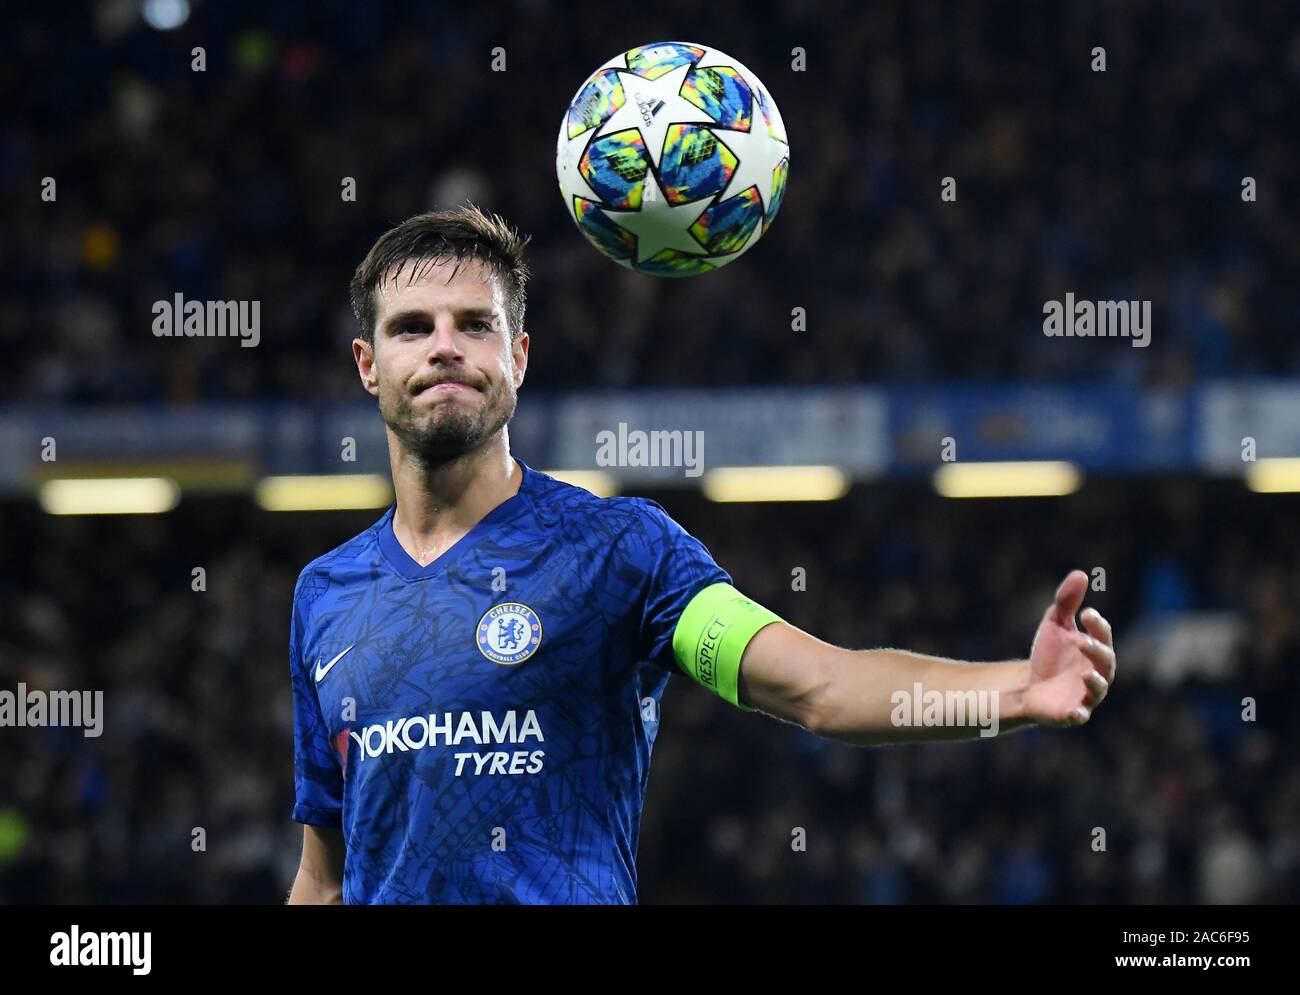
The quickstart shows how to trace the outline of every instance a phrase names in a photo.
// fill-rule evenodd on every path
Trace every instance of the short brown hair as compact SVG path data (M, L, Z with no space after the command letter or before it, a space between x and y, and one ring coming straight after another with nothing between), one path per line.
M350 286L351 305L360 327L362 338L373 344L378 310L376 292L385 275L396 266L395 280L409 261L412 265L412 278L420 269L422 263L434 264L442 260L455 259L458 269L461 262L471 259L482 261L502 281L506 298L506 316L512 341L523 328L526 298L526 286L530 273L524 259L524 250L531 238L522 236L498 215L486 213L476 206L468 205L424 213L410 218L380 236L356 270Z

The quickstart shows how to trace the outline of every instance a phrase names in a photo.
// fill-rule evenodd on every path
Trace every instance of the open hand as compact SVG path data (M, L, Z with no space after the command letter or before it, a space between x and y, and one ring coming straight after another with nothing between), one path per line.
M1057 590L1053 604L1046 611L1034 637L1030 655L1030 681L1024 693L1025 715L1036 723L1059 727L1077 726L1087 722L1096 706L1104 699L1115 677L1116 665L1111 626L1095 609L1089 608L1081 616L1086 632L1080 631L1074 618L1082 604L1087 588L1088 577L1082 570L1074 570L1066 577Z

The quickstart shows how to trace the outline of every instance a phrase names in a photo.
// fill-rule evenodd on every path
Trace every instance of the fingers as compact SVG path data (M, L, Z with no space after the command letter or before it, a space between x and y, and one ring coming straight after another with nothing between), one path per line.
M1078 632L1073 642L1093 664L1096 668L1098 673L1109 683L1115 669L1114 649L1090 636Z
M1070 629L1077 629L1074 618L1082 604L1087 589L1088 577L1082 570L1073 570L1062 582L1056 592L1053 605L1049 612L1057 623Z
M1081 721L1086 721L1091 712L1104 698L1109 690L1111 681L1109 675L1113 676L1115 669L1114 652L1109 646L1083 633L1078 633L1072 641L1083 654L1092 664L1094 669L1087 671L1083 676L1086 692L1082 707L1088 712Z
M1083 725L1089 720L1092 711L1087 707L1082 706L1077 708L1066 718L1062 724L1065 727L1071 727Z
M1090 635L1109 646L1113 646L1112 630L1108 621L1094 608L1089 608L1082 613L1081 617L1085 628Z
M1108 683L1113 683L1116 671L1116 659L1113 646L1113 633L1109 623L1096 609L1088 608L1081 616L1086 630L1091 637L1109 652L1098 659L1090 656L1097 663L1099 672Z
M1085 676L1084 681L1088 691L1085 701L1084 707L1090 710L1103 700L1109 689L1109 684L1100 674L1094 671Z

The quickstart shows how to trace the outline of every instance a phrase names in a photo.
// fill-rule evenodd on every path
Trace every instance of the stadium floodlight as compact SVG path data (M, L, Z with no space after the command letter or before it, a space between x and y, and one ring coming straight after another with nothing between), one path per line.
M39 486L38 501L43 510L53 515L150 514L164 513L174 508L180 499L180 487L173 479L162 477L134 477L130 478L56 478L45 481Z
M1266 458L1247 465L1245 479L1248 488L1257 493L1287 493L1300 492L1300 458Z
M1013 461L1009 462L976 462L944 464L934 474L934 487L940 495L951 498L994 498L1062 496L1075 492L1082 485L1083 473L1075 464L1065 461Z
M335 475L298 475L265 477L255 487L255 500L263 510L275 512L352 510L385 508L393 501L392 486L385 477L373 474L339 474Z
M705 497L716 502L762 502L829 501L841 498L848 491L849 481L844 472L834 466L811 465L805 466L727 467L713 469L704 476L702 487Z
M191 13L190 3L186 0L145 0L141 8L141 13L144 20L151 28L161 32L168 32L178 29L188 21Z

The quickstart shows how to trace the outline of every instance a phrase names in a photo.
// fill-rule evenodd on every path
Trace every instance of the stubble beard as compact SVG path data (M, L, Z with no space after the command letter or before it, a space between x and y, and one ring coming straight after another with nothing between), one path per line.
M512 419L517 403L517 396L511 381L505 379L477 393L486 400L478 403L474 398L449 399L431 408L417 407L414 396L401 389L389 390L380 382L380 411L385 423L409 454L429 466L443 464L479 449L499 432Z

